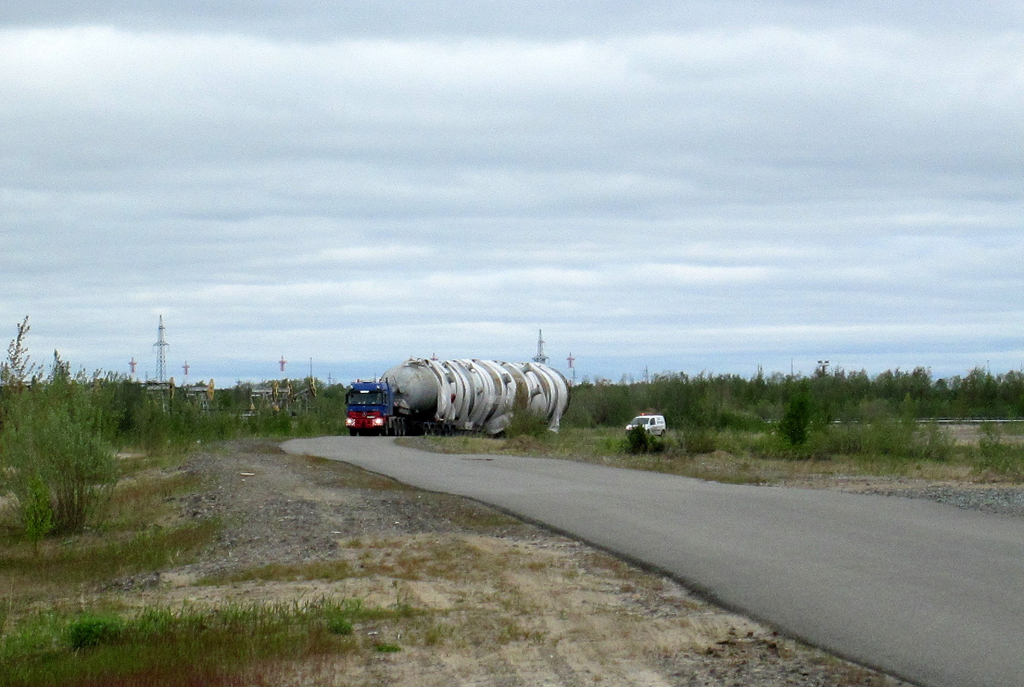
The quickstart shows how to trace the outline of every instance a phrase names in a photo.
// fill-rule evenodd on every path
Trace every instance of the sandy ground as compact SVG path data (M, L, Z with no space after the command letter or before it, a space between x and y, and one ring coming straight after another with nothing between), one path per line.
M186 468L207 477L204 491L177 498L175 520L217 516L227 524L222 536L198 562L150 576L126 579L103 592L128 605L312 600L317 598L362 599L365 604L391 609L402 603L423 612L421 621L400 628L374 622L355 627L357 634L403 647L397 653L364 652L279 668L278 685L456 685L533 686L620 685L637 687L735 685L767 686L898 685L903 683L779 636L773 629L705 603L676 582L629 565L605 553L522 522L467 499L418 491L340 463L285 455L272 445L243 441L195 457ZM270 565L291 565L292 572L318 565L345 570L343 575L267 575L271 579L239 581Z

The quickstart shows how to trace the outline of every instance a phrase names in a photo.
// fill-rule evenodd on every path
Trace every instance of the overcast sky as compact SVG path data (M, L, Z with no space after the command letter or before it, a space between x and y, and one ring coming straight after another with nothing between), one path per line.
M234 0L49 2L4 0L0 15L0 334L5 344L28 314L32 358L45 363L55 348L77 368L126 372L133 356L140 376L155 376L158 315L166 323L168 373L179 379L188 360L191 380L275 379L282 354L290 377L313 373L339 382L373 375L411 355L525 360L534 355L541 327L552 364L565 371L572 352L578 377L642 377L643 372L810 372L822 358L848 370L929 367L940 377L987 365L995 372L1024 367L1024 6L1019 1L647 2L636 11L623 2L307 2Z

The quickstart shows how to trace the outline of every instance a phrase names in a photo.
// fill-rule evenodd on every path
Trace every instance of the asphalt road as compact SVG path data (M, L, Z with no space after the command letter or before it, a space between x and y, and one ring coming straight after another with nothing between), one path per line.
M389 439L331 437L286 441L285 451L341 460L422 488L467 496L548 525L586 541L663 570L723 604L837 654L928 687L1021 687L1024 683L1024 518L970 512L927 501L825 491L720 484L659 474L542 458L430 454L401 447Z

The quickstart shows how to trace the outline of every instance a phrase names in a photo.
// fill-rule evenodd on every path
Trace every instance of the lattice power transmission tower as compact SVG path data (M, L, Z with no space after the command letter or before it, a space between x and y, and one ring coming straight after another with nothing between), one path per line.
M159 319L158 336L158 340L154 345L157 349L157 382L166 382L166 348L170 345L166 342L165 335L165 329L161 315Z
M544 348L545 343L542 337L542 330L539 330L537 350L537 354L532 359L535 363L546 364L548 361L548 357L545 353Z

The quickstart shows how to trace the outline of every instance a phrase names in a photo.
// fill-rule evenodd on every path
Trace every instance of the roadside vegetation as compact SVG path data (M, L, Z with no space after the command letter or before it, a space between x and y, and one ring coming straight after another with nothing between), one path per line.
M352 629L359 623L378 622L410 626L417 613L408 605L389 609L364 607L359 600L315 599L307 602L230 604L170 608L150 607L130 611L110 607L83 611L49 610L28 614L0 638L0 661L3 684L12 687L52 685L67 687L142 685L146 686L277 684L281 663L344 655L361 651L388 653L402 650L399 645L373 639L374 635L355 634Z
M241 385L200 399L170 385L152 388L119 375L77 372L55 352L49 366L33 362L28 351L28 318L18 325L0 372L0 685L100 685L261 684L267 661L295 660L359 649L394 651L351 637L352 622L409 615L410 609L365 609L359 601L319 600L290 605L263 604L137 609L71 600L103 588L194 561L217 537L222 525L216 518L183 518L178 500L205 487L186 465L190 449L208 442L249 436L276 437L340 432L344 427L344 392L333 388L305 396L288 408L289 387L308 388L308 380L276 382L271 393L255 396L251 385Z
M188 450L198 444L244 437L283 437L341 433L344 429L344 388L329 387L318 392L315 380L280 380L256 389L249 383L229 389L175 389L173 383L149 385L119 375L76 371L55 351L49 367L31 360L27 343L30 326L25 317L8 347L6 359L0 365L0 494L13 513L22 536L37 554L45 538L86 534L101 528L132 528L119 517L129 514L137 504L126 506L122 503L149 488L165 491L170 488L150 472L158 467L167 470L181 464Z
M573 387L570 405L558 434L517 431L513 425L498 441L471 437L414 439L415 444L434 450L457 452L542 454L732 482L775 482L814 475L902 475L933 479L1024 481L1024 374L1016 371L995 375L978 368L963 376L936 380L925 368L889 371L870 378L866 373L819 369L813 376L759 374L749 379L733 375L660 375L645 383L584 382ZM663 437L648 436L641 428L627 434L622 428L640 412L663 413L671 430Z

